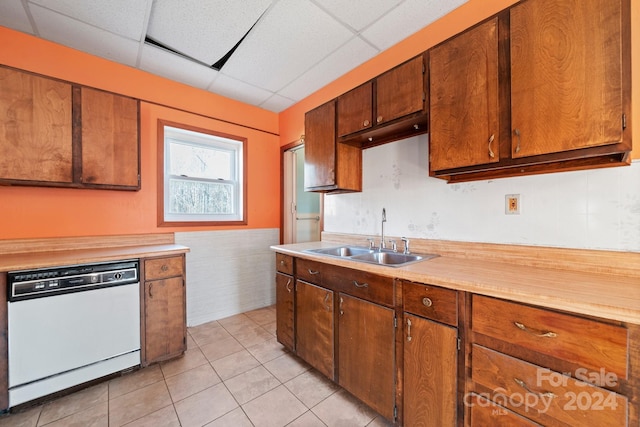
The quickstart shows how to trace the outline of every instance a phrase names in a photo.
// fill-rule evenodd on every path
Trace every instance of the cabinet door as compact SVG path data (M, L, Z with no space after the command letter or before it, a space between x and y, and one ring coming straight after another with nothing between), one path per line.
M377 77L376 82L376 124L382 124L407 115L413 113L419 112L424 110L425 97L424 76L424 60L422 55L419 56L392 69Z
M276 273L276 310L277 328L276 332L278 342L293 352L295 346L294 343L294 285L292 276L287 275L280 273Z
M138 118L138 100L110 93L88 88L81 88L82 163L82 175L81 179L83 184L122 187L134 189L139 189L139 143Z
M308 363L329 378L334 380L334 336L333 303L333 291L301 281L296 281L295 308L296 317L295 340L297 354Z
M395 394L395 328L394 323L395 315L394 310L340 293L338 337L339 358L338 370L338 381L340 385L389 420L394 420Z
M315 108L305 114L305 151L304 182L305 190L314 188L335 186L336 141L335 126L335 100Z
M176 356L186 351L185 301L184 284L182 276L165 279L145 282L144 288L145 292L144 301L145 341L144 365Z
M72 140L72 90L70 84L11 69L0 67L0 144L0 180L38 181L52 183L73 183Z
M498 81L498 50L497 17L446 42L432 49L429 54L430 74L430 170L442 170L498 162L499 158Z
M621 54L621 2L608 0L579 1L571 0L538 0L519 3L510 10L511 51L512 157L523 157L615 143L622 140L622 116L623 112Z
M404 348L404 393L404 424L408 426L456 426L457 376L457 332L455 328L405 313L404 318L405 333Z
M373 95L372 82L370 81L338 97L337 102L337 118L338 136L343 136L372 127L372 99Z

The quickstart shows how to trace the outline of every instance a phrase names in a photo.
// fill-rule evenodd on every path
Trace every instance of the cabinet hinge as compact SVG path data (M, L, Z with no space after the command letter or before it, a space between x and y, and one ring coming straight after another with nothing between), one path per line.
M623 114L622 117L622 130L625 130L627 126L626 118L626 114Z
M394 316L394 328L397 328L398 326L397 319L398 318Z
M460 351L461 349L461 339L459 338L457 338L457 350Z

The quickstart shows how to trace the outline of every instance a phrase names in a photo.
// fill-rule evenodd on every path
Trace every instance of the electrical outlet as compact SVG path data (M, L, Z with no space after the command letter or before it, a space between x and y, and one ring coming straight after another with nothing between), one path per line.
M505 197L505 214L510 215L520 215L520 194L506 194Z

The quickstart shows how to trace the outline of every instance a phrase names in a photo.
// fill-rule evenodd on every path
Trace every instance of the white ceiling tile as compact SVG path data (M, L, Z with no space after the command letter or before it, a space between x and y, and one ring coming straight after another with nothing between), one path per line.
M274 94L273 93L237 80L225 75L219 72L218 75L214 81L209 85L208 90L215 93L253 105L258 105Z
M5 0L0 2L0 26L4 26L10 28L23 32L33 34L33 29L23 5L19 0Z
M135 66L139 47L139 43L67 17L38 6L31 5L30 10L40 36L48 40L104 58L131 66Z
M399 4L403 0L351 0L346 2L343 0L312 0L318 4L334 16L349 25L357 31L360 31L378 19L390 10Z
M228 75L238 79L274 92L278 91L347 41L352 37L353 33L340 24L315 5L306 0L281 0L271 8L249 34L222 70Z
M259 106L264 109L278 113L293 105L296 101L276 94L271 97L261 104Z
M107 1L101 0L29 0L30 3L39 5L67 16L94 26L131 39L141 41L144 31L145 19L148 7L147 0L111 0Z
M152 7L147 33L150 37L164 45L205 63L211 65L215 63L230 51L241 39L270 5L273 0L211 0L207 1L197 0L155 0Z
M151 73L198 88L206 89L216 77L218 72L212 69L181 57L177 55L156 47L144 44L140 62L140 68Z
M386 49L428 25L466 2L468 0L450 0L446 1L438 0L406 0L400 5L394 9L361 33L363 37L371 42L382 50Z
M354 38L284 88L278 92L279 94L298 101L302 99L356 67L379 53L379 52L369 44L364 42L358 36Z

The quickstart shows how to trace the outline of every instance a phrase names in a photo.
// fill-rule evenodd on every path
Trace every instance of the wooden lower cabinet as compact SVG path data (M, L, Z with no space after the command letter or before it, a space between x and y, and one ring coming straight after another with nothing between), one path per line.
M141 364L145 366L155 362L166 360L183 354L186 349L186 309L184 263L184 256L169 257L149 259L144 260L144 274L142 320L142 351Z
M395 420L395 310L363 300L340 292L339 301L338 350L339 350L338 383L344 388L356 396L380 414L389 420Z
M458 332L456 328L407 313L404 313L404 320L405 335L404 339L403 410L405 426L432 426L436 427L455 426L457 421L457 369L458 353L457 344Z
M295 350L294 312L295 292L295 286L293 277L282 273L276 273L276 334L278 342L291 351Z
M296 283L295 307L296 325L295 332L296 354L327 377L333 380L335 376L334 363L334 316L333 312L334 302L334 291L299 280Z

